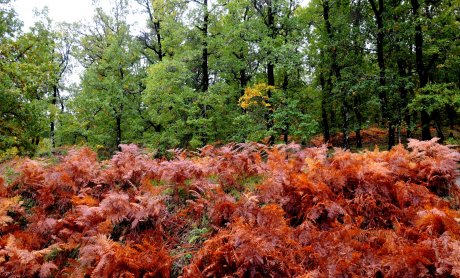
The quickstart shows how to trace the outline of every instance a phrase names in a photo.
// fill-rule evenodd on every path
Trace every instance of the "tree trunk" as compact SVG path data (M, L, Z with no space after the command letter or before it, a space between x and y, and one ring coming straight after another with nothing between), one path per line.
M326 107L324 91L322 95L321 105L322 121L323 127L323 131L324 143L328 143L330 140L330 132L328 120Z
M50 135L52 144L52 148L55 148L55 122L54 118L52 118L50 124ZM51 102L53 106L55 106L57 102L58 94L58 88L56 84L54 85L53 86L53 94Z
M347 102L347 93L345 90L341 90L341 104L342 126L342 130L343 136L342 147L348 150L349 146L349 106ZM341 75L340 68L337 61L337 52L335 48L330 46L329 48L330 50L332 60L330 70L329 76L335 75L337 82L339 83L341 79ZM329 14L330 10L329 1L325 0L323 3L323 16L325 23L326 30L329 40L333 42L332 26L329 19Z
M349 118L348 105L346 102L345 96L342 100L342 105L341 110L343 122L342 127L343 138L342 143L342 148L347 149L349 149Z
M267 24L270 31L270 35L273 40L275 37L275 29L276 27L274 23L274 17L273 13L272 2L269 3L267 14ZM275 86L274 63L270 60L267 65L267 75L268 85L271 86ZM268 107L268 111L266 114L267 126L267 130L269 131L273 128L274 124L273 119L273 112L272 107ZM268 143L269 145L273 145L275 140L274 135L270 135ZM272 97L272 92L270 89L267 94L268 98L268 102L270 105Z
M455 122L456 116L456 112L454 108L452 107L447 107L447 113L449 124L450 129L454 129Z
M440 121L441 120L437 119L434 121L437 133L437 137L439 138L439 143L443 143L445 139L444 132L443 134L441 123L440 125Z
M416 22L415 27L415 41L416 67L419 78L419 88L422 89L427 85L428 81L428 77L423 61L423 36L422 27L417 17L419 16L420 3L416 0L411 0L412 12ZM422 140L431 140L430 125L430 118L429 114L425 111L421 111L422 136Z
M421 114L422 133L422 140L429 140L431 139L430 124L431 119L429 115L426 111L422 111Z
M40 137L36 136L38 137L33 137L32 140L32 144L36 146L38 146L40 142Z
M202 46L202 63L201 67L202 73L201 88L202 92L207 92L209 87L209 79L208 58L209 54L208 53L208 31L209 17L208 4L208 0L204 0L203 3L204 12L203 16L202 37L203 35Z
M208 60L209 56L208 49L208 33L209 17L208 4L208 0L203 0L203 25L201 30L203 38L202 39L202 61L201 68L202 74L201 87L201 91L204 93L208 92L209 86L209 69ZM208 141L208 128L205 123L204 131L202 134L202 140L204 145L206 145ZM206 120L208 107L206 104L202 104L202 115Z
M159 21L155 21L157 22L154 22L154 27L156 30L156 35L158 47L158 51L157 55L160 62L163 60L163 56L164 56L162 48L162 40L160 30L161 26Z
M327 94L330 93L327 89L323 74L321 72L320 77L320 84L322 89L321 100L321 111L322 121L323 131L324 143L328 143L330 140L330 133L329 124L326 106L327 104Z
M245 69L241 69L240 72L240 79L239 77L241 92L240 96L241 98L244 94L245 89L247 86L249 79L247 76L246 71Z
M122 139L121 121L121 115L117 115L116 118L116 145L118 149L118 151L121 151L121 146L120 146Z
M286 71L284 75L282 87L284 96L284 105L286 108L287 104L287 92L289 81L287 72ZM289 126L290 128L289 122L289 118L285 119L284 118L285 124L285 126L282 132L283 132L283 139L286 145L288 144L289 140Z
M362 144L361 129L363 120L363 117L360 108L360 98L358 97L354 97L354 103L356 119L357 119L358 125L355 131L356 135L356 146L357 148L361 148L363 147Z
M270 86L274 86L275 84L274 71L274 66L270 61L267 66L267 71L268 85ZM273 117L273 111L271 106L270 106L265 116L267 124L267 131L269 131L273 128L274 124ZM268 90L267 94L268 98L268 103L271 104L272 95L272 91ZM274 136L270 135L268 143L269 145L273 145L275 140Z
M385 10L384 5L384 0L378 0L378 8L374 0L368 0L371 6L376 20L377 30L377 39L376 43L377 49L377 57L379 69L379 97L381 105L382 115L383 119L388 125L388 149L395 145L395 130L393 121L390 116L391 114L389 110L387 90L385 87L386 85L386 71L384 55L384 26L383 15Z
M145 5L146 10L154 30L157 42L157 48L153 45L149 45L147 41L143 43L150 49L154 51L158 58L158 61L162 61L165 54L163 51L162 43L161 28L161 24L159 20L155 18L152 10L150 6L151 4L150 0L145 0L143 5Z
M409 99L408 92L405 87L404 83L400 82L399 87L400 96L402 101L401 106L401 117L404 118L404 122L406 123L407 128L406 133L406 137L407 139L412 137L411 126L410 128L411 122L411 116L409 111L408 110ZM398 59L397 62L398 69L398 73L400 77L405 77L407 76L406 72L404 68L404 63L402 59ZM399 120L402 121L402 119Z
M396 142L395 131L396 131L395 126L394 126L392 121L389 121L388 125L388 148L389 150L394 146Z
M437 136L439 139L438 143L443 143L445 139L445 138L444 134L442 130L441 119L439 111L436 111L433 116L434 120L434 124L436 129Z

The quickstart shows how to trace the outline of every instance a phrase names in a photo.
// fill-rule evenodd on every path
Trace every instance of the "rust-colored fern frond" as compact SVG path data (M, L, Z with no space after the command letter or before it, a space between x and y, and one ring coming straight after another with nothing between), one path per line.
M121 145L122 150L106 161L98 161L96 154L88 148L72 150L53 165L28 159L19 159L15 164L16 173L8 177L8 184L0 178L0 277L336 277L460 277L460 188L455 183L460 154L433 140L424 142L411 140L407 149L400 144L388 151L373 150L356 153L339 149L329 150L326 145L316 148L304 148L295 144L269 147L253 143L203 147L197 152L175 150L172 159L153 159L153 154L134 145Z

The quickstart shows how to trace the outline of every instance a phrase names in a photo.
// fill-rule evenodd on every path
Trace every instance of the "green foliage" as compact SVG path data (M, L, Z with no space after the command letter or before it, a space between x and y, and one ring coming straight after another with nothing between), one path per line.
M80 132L74 135L74 143L79 139L91 145L103 145L116 149L118 144L126 140L133 142L137 138L141 137L144 123L140 114L144 112L141 101L142 79L145 71L140 61L140 50L139 46L130 33L126 20L127 12L126 1L117 1L110 15L106 13L100 8L96 8L95 27L88 27L87 32L81 38L77 56L86 68L82 79L81 90L78 90L71 104L72 109L75 113L76 120L71 119L70 115L65 117L74 126L70 131L71 133Z
M211 231L208 228L204 227L205 228L196 228L191 230L189 234L190 237L188 241L191 244L201 243L206 239L202 237Z
M3 161L9 160L15 157L19 154L17 147L13 147L11 148L5 149L4 151L0 152L0 162L5 162Z
M38 22L32 27L30 32L20 33L16 26L17 22L12 11L6 12L2 9L2 25L6 24L8 28L0 28L0 39L1 43L0 50L2 58L0 62L0 122L2 126L0 130L0 151L15 148L22 154L33 154L41 138L47 135L50 90L55 83L58 67L57 60L55 59L54 46L55 35L51 30L49 23L45 17L44 21Z
M4 160L17 155L47 155L58 145L89 145L105 157L117 150L119 143L131 142L156 149L156 156L168 156L167 149L180 148L199 149L205 145L233 142L298 142L308 145L311 138L322 131L324 141L343 137L342 146L348 148L349 135L357 138L361 131L373 126L388 128L388 135L395 134L402 140L419 134L419 117L426 114L424 130L433 123L440 138L448 125L453 129L458 125L460 76L458 28L458 1L379 1L313 0L308 2L280 0L264 1L236 0L198 1L162 0L111 1L110 9L105 9L95 0L94 21L77 24L62 24L55 27L43 10L39 20L30 31L24 32L9 0L0 2L0 159ZM84 67L79 84L67 84L66 76L74 61ZM127 19L134 10L145 15L146 25L133 30Z
M149 119L155 130L151 135L147 135L151 144L155 147L160 147L165 150L182 144L187 143L187 139L192 137L193 131L187 126L189 119L193 117L194 112L196 111L194 90L189 85L191 77L185 63L178 61L167 59L150 67L148 76L146 80L146 89L144 93L143 100L149 108L147 112Z
M419 94L416 94L413 100L409 105L409 109L413 111L425 111L431 115L436 112L442 111L449 108L454 110L460 113L460 89L454 84L450 83L442 83L440 84L430 84L424 87Z

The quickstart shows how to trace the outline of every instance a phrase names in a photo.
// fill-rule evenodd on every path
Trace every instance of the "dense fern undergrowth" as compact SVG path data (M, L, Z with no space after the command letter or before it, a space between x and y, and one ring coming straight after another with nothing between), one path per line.
M460 154L436 142L411 140L407 149L400 145L389 151L367 151L355 153L338 149L331 151L325 147L301 149L297 144L269 147L257 144L235 144L218 147L207 146L197 152L174 151L172 159L152 159L152 155L134 145L126 145L109 160L100 162L94 152L87 148L73 150L53 163L23 159L10 162L10 169L0 176L0 277L281 277L460 277L460 189L455 183L457 163L460 159Z

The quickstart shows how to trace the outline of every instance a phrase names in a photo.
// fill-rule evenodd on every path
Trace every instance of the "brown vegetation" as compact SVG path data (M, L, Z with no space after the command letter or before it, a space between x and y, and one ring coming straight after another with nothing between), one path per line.
M337 149L332 153L325 147L301 149L298 145L277 146L272 148L256 144L227 145L219 148L207 146L195 154L176 150L174 160L156 159L133 145L126 145L109 161L99 162L94 152L86 148L72 151L53 165L30 160L16 162L15 173L9 182L6 176L0 178L0 277L85 277L168 277L172 276L199 277L460 277L460 192L454 181L459 153L435 142L411 140L407 149L400 145L389 151L365 151L357 154Z

